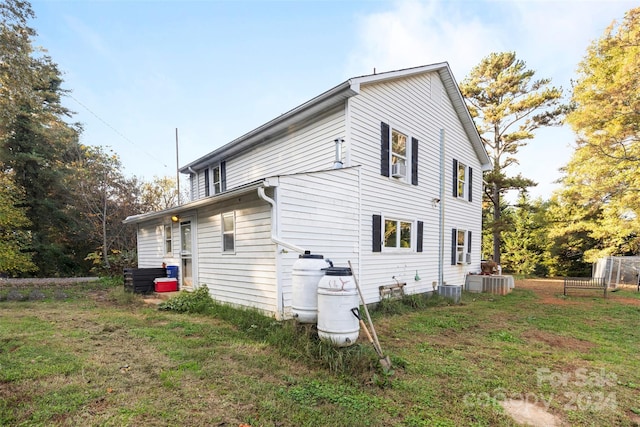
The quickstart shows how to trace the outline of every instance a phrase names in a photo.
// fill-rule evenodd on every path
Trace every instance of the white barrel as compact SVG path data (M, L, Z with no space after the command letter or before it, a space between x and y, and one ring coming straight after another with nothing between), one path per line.
M317 323L317 290L319 281L324 275L324 269L328 267L330 262L324 259L322 255L315 255L307 251L293 264L292 277L292 310L294 318L301 323Z
M321 288L329 290L339 291L356 290L356 286L353 277L351 269L348 267L334 267L323 268L323 277L321 277L318 284L318 288Z
M358 340L360 324L351 310L359 307L359 298L350 268L330 267L325 270L325 276L320 279L317 292L318 314L318 335L321 340L331 342L334 346L343 347L352 345Z

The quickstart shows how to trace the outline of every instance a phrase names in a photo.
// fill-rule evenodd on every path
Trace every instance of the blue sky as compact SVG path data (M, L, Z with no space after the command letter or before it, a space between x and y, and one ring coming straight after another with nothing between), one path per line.
M65 88L73 91L64 104L77 113L73 120L83 124L82 143L110 147L120 155L126 173L146 179L166 175L175 176L175 131L178 127L180 166L190 162L351 77L409 67L448 61L458 82L462 81L472 67L491 52L513 51L540 77L549 77L569 95L570 82L590 42L600 37L613 19L622 20L625 11L637 6L637 2L620 0L598 1L470 1L386 1L382 0L336 1L279 1L75 0L32 0L36 18L31 24L39 33L36 43L46 49L64 74ZM539 182L532 195L548 199L560 174L557 170L569 160L574 137L568 128L539 130L535 139L519 152L520 166L511 169Z

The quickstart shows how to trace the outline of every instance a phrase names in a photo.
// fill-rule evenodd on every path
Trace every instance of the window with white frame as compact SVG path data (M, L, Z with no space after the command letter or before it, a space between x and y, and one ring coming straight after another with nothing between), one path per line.
M419 143L417 139L409 134L391 126L387 123L381 122L381 175L388 177L392 177L404 182L414 185L418 185L418 147Z
M405 177L407 168L407 136L393 128L391 131L391 153L392 175L396 177Z
M384 247L392 250L398 248L409 249L413 249L417 252L423 252L424 221L407 221L391 219L383 219L382 215L376 214L372 214L372 252L382 252Z
M221 169L220 165L218 165L212 168L214 194L218 194L222 192L221 177Z
M466 165L461 162L458 162L457 184L458 188L457 195L460 198L465 198L466 194L466 178L467 172L466 174L467 169Z
M165 254L172 254L173 250L172 241L172 225L169 224L164 226L164 246Z
M411 249L412 245L412 222L392 219L385 219L384 224L384 248L394 248Z
M457 229L457 237L456 250L457 254L465 253L466 243L466 237L467 233L466 230Z
M235 253L235 212L228 212L222 214L222 252Z
M473 202L473 168L453 158L453 196L460 199L464 199Z
M468 230L452 228L451 265L462 264L471 264L471 250L472 246L471 242L472 238L472 232Z

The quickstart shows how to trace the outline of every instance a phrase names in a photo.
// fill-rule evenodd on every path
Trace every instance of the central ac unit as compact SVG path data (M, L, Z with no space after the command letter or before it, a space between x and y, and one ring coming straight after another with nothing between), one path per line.
M394 163L396 164L392 164L392 176L398 178L404 178L406 175L406 165L403 163Z

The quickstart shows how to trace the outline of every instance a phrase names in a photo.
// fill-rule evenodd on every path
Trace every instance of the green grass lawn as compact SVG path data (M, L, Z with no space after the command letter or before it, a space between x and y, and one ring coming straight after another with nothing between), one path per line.
M606 299L592 291L563 297L561 286L549 280L529 289L526 282L516 282L516 289L508 295L463 294L462 305L450 305L436 297L429 300L408 297L403 303L386 304L373 314L383 351L391 357L395 370L387 375L380 370L376 354L365 340L347 349L334 349L318 342L311 329L269 319L251 311L241 311L219 306L199 308L200 314L184 314L145 305L140 297L124 293L122 286L92 285L66 291L64 297L49 289L40 301L7 301L8 289L0 290L0 425L152 426L156 425L237 426L243 423L254 426L516 426L499 404L502 399L520 399L546 408L569 426L639 425L640 413L640 295L630 289L613 293Z

